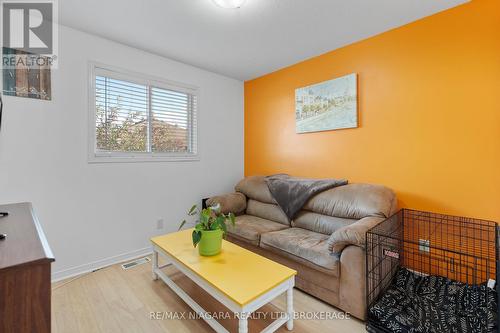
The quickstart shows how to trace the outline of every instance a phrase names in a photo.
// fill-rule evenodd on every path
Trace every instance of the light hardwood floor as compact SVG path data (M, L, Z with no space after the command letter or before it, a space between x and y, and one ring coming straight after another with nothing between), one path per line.
M167 316L195 315L193 311L160 280L151 281L151 264L144 264L124 271L119 265L114 265L86 275L53 284L52 299L52 331L58 333L153 333L170 332L174 333L187 332L214 332L202 319L174 319ZM311 316L315 313L319 315L327 316L331 319L298 319L294 321L294 332L300 333L311 332L365 332L364 323L354 319L334 319L341 316L338 310L296 289L294 293L294 309L304 316ZM226 317L225 313L219 314L227 309L200 289L181 273L171 267L164 270L193 298L208 311L217 315ZM285 298L281 295L270 304L260 309L260 319L249 320L249 332L259 332L272 321L271 314L285 308ZM232 318L220 321L230 332L237 332L237 321ZM152 312L160 312L155 319L151 319ZM283 326L277 332L288 332Z

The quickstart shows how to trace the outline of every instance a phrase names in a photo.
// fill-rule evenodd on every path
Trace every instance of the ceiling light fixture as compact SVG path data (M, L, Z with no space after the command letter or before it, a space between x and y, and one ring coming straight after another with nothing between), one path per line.
M245 2L247 0L212 0L214 3L223 8L227 8L232 9L240 8Z

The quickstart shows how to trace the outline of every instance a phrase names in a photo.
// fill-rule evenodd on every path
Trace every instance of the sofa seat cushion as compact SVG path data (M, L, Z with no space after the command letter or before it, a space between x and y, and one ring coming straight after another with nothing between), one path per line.
M289 228L283 230L266 233L261 235L260 247L272 250L281 250L287 257L291 256L297 258L302 259L337 276L339 269L339 262L338 257L331 255L326 242L330 236L308 230L299 228Z
M266 233L280 230L288 228L287 226L282 224L250 215L242 215L236 217L235 226L233 227L231 223L227 223L227 232L232 236L243 241L246 241L251 244L257 246L259 245L262 234Z

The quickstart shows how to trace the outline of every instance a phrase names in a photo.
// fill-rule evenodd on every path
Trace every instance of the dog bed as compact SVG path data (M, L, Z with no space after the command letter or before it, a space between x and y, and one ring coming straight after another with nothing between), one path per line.
M496 332L497 310L497 292L484 284L474 285L469 285L438 276L420 276L404 268L400 268L388 289L383 294L368 310L368 327L370 331L381 331L403 333L427 332L431 333L454 332Z

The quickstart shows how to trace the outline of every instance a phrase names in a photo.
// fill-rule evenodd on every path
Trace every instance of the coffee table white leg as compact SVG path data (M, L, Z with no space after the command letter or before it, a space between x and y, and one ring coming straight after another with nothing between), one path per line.
M239 313L238 315L239 321L238 332L241 333L248 333L248 314L246 313Z
M153 280L158 280L158 274L156 273L156 269L158 269L158 253L156 249L154 248L153 247L153 252L152 269L152 276Z
M286 324L287 329L289 330L293 330L293 319L294 315L293 304L293 287L290 287L287 291L287 297L286 295L287 300L286 305L287 303L287 308L288 320Z

